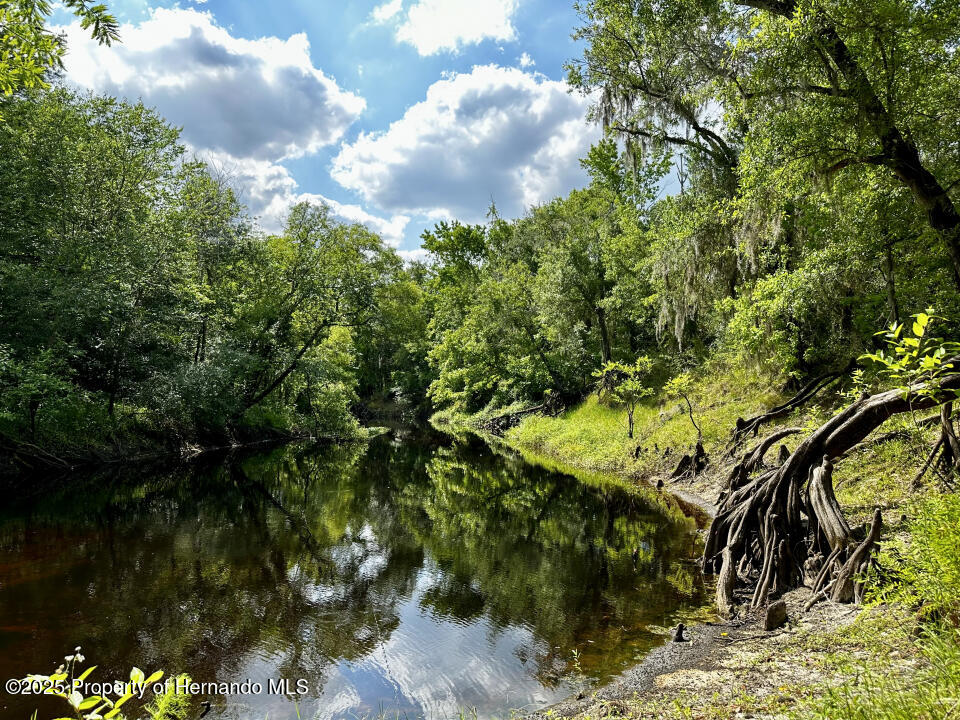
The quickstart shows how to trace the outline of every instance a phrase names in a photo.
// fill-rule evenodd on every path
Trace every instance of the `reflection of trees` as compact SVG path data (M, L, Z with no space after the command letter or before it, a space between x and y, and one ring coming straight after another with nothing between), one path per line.
M1 632L0 676L38 670L76 644L83 643L89 656L104 661L101 676L135 665L190 671L197 680L229 680L242 670L252 651L270 658L280 676L309 678L317 688L334 661L359 659L371 653L398 626L398 607L410 597L428 555L440 570L419 600L424 610L463 622L487 615L494 629L523 624L553 655L539 658L544 671L579 647L586 672L617 672L650 637L642 630L649 622L663 623L682 600L677 591L693 553L693 535L622 491L592 489L561 476L467 445L435 448L423 443L392 444L384 438L369 446L307 450L286 448L236 464L178 471L137 483L95 478L78 490L48 495L36 507L14 511L0 526L0 598L6 622L25 625L23 631ZM689 602L699 602L702 587L694 581ZM519 653L535 657L536 648L520 648Z
M667 622L681 602L700 602L702 585L676 580L690 577L691 561L696 556L695 535L686 523L678 525L643 503L642 499L617 488L591 489L569 478L486 452L473 454L455 447L439 449L430 460L426 475L415 477L397 498L422 544L445 572L446 581L425 599L437 613L447 614L451 608L483 606L498 627L525 623L565 662L578 647L585 671L600 675L618 670L642 646L654 641L645 627Z

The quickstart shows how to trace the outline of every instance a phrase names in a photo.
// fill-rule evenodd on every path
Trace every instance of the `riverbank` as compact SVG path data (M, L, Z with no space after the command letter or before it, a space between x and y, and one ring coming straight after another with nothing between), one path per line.
M210 443L161 441L151 442L144 438L132 445L123 442L108 446L67 448L58 454L37 446L20 444L16 446L0 445L0 481L8 482L29 479L39 474L58 475L119 465L144 465L167 461L187 461L210 454L251 450L298 442L326 442L330 443L361 442L388 432L389 428L379 426L361 427L355 433L318 435L272 431L260 437L252 436L227 443Z
M761 618L742 615L733 621L688 628L689 642L668 642L613 682L529 717L537 719L564 717L591 720L602 717L657 718L952 717L960 682L953 660L960 655L954 626L931 623L916 608L932 602L946 603L956 623L956 586L934 601L936 583L955 577L960 540L954 495L941 493L940 480L913 481L933 437L904 419L889 422L883 435L865 442L836 464L835 493L852 526L867 522L875 506L880 507L884 521L881 564L887 569L872 580L871 604L865 607L822 602L803 612L810 591L803 587L787 595L788 622L776 631L764 631ZM710 513L735 460L725 451L737 419L760 413L784 399L762 382L749 383L728 375L702 382L695 390L693 406L709 462L696 477L671 478L680 457L693 451L697 436L682 407L655 399L637 412L636 437L627 439L623 408L601 404L594 396L557 416L530 414L504 433L502 441L523 455L582 472L612 475L646 493L656 487ZM790 450L847 400L838 390L768 424L747 446L788 427L799 430L782 441ZM955 510L938 511L942 498ZM916 578L934 578L926 589ZM877 606L887 595L897 602Z
M720 718L758 718L849 717L829 715L824 700L843 697L850 679L869 666L881 662L888 678L906 678L926 664L918 646L910 641L911 618L900 610L889 607L864 610L860 607L824 602L803 613L802 608L810 593L804 588L786 594L788 625L773 631L765 631L759 618L750 617L727 623L707 624L687 629L685 642L667 642L615 681L582 697L576 697L527 717L531 720L563 718L590 720L607 717L668 720Z

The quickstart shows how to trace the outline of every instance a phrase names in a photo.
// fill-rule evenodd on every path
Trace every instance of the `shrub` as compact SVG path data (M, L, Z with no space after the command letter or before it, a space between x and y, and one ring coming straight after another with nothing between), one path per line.
M942 620L954 626L960 626L960 495L934 493L916 502L910 507L909 540L896 539L884 548L879 559L881 578L874 586L872 599L880 601L897 601L919 609L921 616L928 620Z

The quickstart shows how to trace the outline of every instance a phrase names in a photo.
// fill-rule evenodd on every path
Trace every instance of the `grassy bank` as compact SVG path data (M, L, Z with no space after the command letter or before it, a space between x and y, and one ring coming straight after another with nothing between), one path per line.
M590 395L584 402L556 417L537 415L528 417L506 433L506 440L516 446L546 454L585 469L628 476L632 478L649 478L674 468L678 458L693 448L698 437L684 401L655 395L636 408L634 438L628 438L626 411L621 406L600 401L596 395ZM694 419L702 429L704 445L709 455L714 455L727 441L738 417L748 417L782 401L785 396L770 379L745 369L727 369L703 373L690 395Z
M903 719L960 717L960 500L946 490L941 479L930 476L916 484L912 481L934 440L933 429L919 429L909 415L892 419L871 439L837 462L834 479L837 497L852 526L867 522L876 506L883 510L884 528L879 567L871 581L868 602L861 608L820 603L809 617L798 606L788 628L775 635L758 631L717 646L709 668L690 668L658 677L655 691L615 697L601 693L576 712L561 712L554 717L711 718L742 717ZM713 501L731 465L723 452L738 417L749 417L781 402L788 394L771 381L745 369L724 369L701 375L690 397L710 461L701 478L672 484L668 477L681 455L692 450L698 436L685 407L678 401L656 396L637 409L635 438L627 438L625 408L601 402L594 395L558 416L530 415L505 433L504 442L536 461L579 476L616 478L645 492L660 477L668 490L690 491ZM835 387L816 400L761 430L761 437L787 426L813 430L849 401L842 387ZM479 424L494 412L471 417L448 415L446 421L468 426ZM803 431L786 439L790 450L807 434Z

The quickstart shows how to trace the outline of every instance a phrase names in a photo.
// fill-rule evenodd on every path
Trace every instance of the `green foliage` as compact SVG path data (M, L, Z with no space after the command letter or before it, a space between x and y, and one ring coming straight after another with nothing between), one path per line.
M64 657L65 662L51 675L35 674L28 675L22 682L36 688L35 694L48 694L63 699L69 707L70 714L78 720L124 720L131 709L128 703L132 700L136 701L153 692L154 688L164 676L163 671L156 671L148 676L136 666L129 673L129 680L99 683L99 687L110 687L109 692L84 696L85 683L94 683L91 677L97 666L91 666L81 672L80 667L85 659L78 646L73 653ZM176 684L166 683L164 692L156 696L153 702L145 708L151 720L185 720L190 696L182 692L178 693ZM177 680L183 681L187 676L181 676Z
M693 410L693 406L690 397L694 385L693 379L689 373L682 373L673 377L664 385L663 389L664 395L668 398L680 398L685 403L687 412L691 423L697 432L698 444L702 441L703 433L702 429L695 418Z
M645 384L653 366L652 360L646 356L641 356L632 364L609 362L593 373L593 377L597 378L598 398L604 392L626 408L628 424L628 438L633 438L634 430L634 415L637 405L642 399L652 395L653 390Z
M622 406L604 404L593 395L556 417L536 415L525 417L520 425L507 431L507 440L519 447L558 459L570 465L592 471L644 478L674 470L677 452L696 443L697 435L689 420L686 405L680 406L670 400L659 387L652 396L637 404L635 415L635 440L629 440L624 432L624 410ZM692 380L689 396L699 409L698 422L703 431L703 441L708 454L721 451L737 418L750 416L782 401L783 396L771 390L770 379L754 368L722 366L714 363L703 377ZM638 443L644 451L635 456Z
M191 695L183 690L193 684L190 675L182 674L166 684L166 691L160 695L155 695L153 699L145 708L150 720L187 720L190 709Z
M856 681L843 683L839 687L828 689L824 697L804 704L794 717L828 720L839 718L854 720L915 720L919 718L950 718L955 712L960 691L960 633L954 628L943 635L926 638L921 647L921 662L918 670L905 676L886 672L881 666L857 667Z
M63 37L47 28L47 22L53 6L46 0L0 0L0 94L9 96L24 89L48 87L47 79L49 72L63 68L62 59L66 49ZM109 45L119 39L117 21L104 4L92 4L87 0L64 0L63 6L79 18L82 29L88 30L93 38L103 45Z
M356 403L359 374L355 330L366 353L400 325L396 282L413 292L399 258L367 229L333 220L328 208L301 204L291 209L284 232L272 236L260 232L247 217L232 188L186 156L177 131L144 106L58 89L9 101L0 134L0 180L15 191L0 193L0 437L64 452L93 447L111 454L158 440L201 442L273 431L344 435L357 434L350 410ZM392 303L392 321L376 326L370 320Z
M933 493L909 505L909 538L896 538L885 546L880 556L880 576L872 591L874 601L896 601L911 607L918 607L921 616L929 620L942 621L954 627L960 626L960 497L953 494Z
M935 315L933 308L924 312L912 315L911 334L903 334L904 323L893 323L888 330L876 334L883 336L889 350L860 356L882 366L883 373L906 394L932 397L938 394L938 380L952 371L955 365L948 360L960 350L960 342L945 342L942 338L932 337L928 333L934 321L943 319Z

